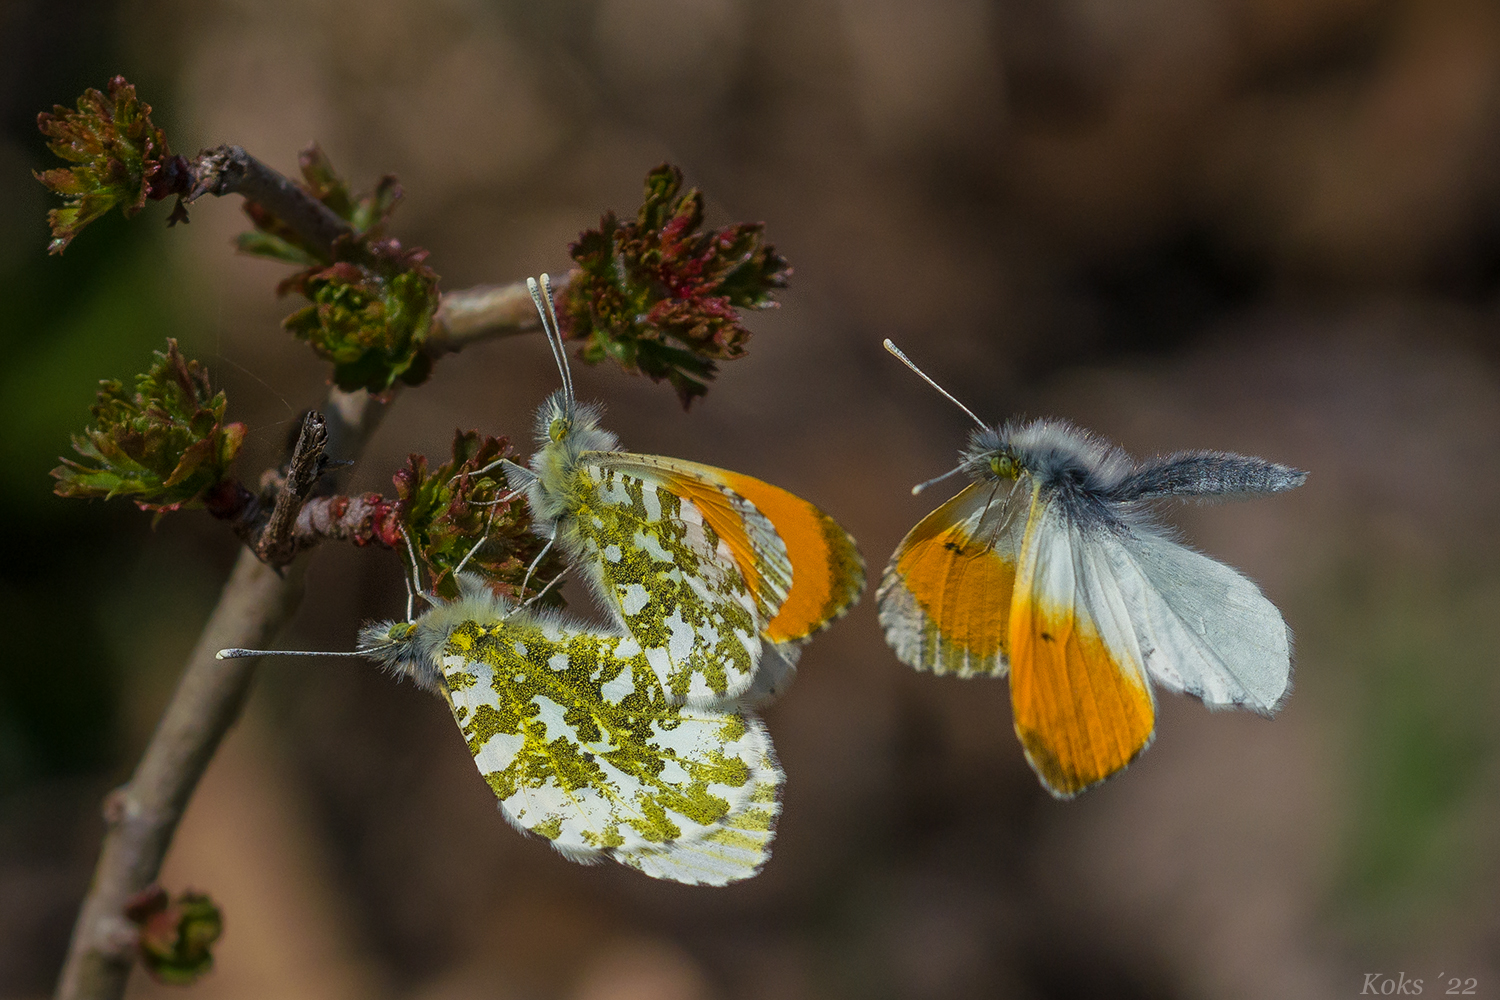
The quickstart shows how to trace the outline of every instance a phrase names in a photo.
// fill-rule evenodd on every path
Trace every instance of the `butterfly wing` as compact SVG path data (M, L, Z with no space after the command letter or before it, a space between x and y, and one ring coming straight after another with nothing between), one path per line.
M1290 655L1288 631L1278 610L1249 579L1227 565L1156 534L1139 531L1124 539L1118 550L1119 578L1136 580L1136 630L1149 676L1171 690L1193 694L1212 708L1244 706L1267 716L1275 711L1290 687Z
M656 474L658 486L680 494L701 508L704 518L730 543L731 551L745 578L760 582L766 598L762 605L773 611L761 634L777 644L803 640L845 614L858 599L865 585L864 563L854 540L836 521L814 505L788 491L741 473L665 456L629 455L625 460L644 475ZM734 498L746 499L771 525L785 552L784 564L777 547L736 525L740 509Z
M723 884L753 875L768 857L783 779L763 723L744 712L685 707L666 694L636 638L584 630L541 617L459 621L451 630L439 654L452 708L478 767L500 801L501 812L516 828L543 836L568 857L585 863L607 855L655 877L697 884Z
M900 660L915 668L941 674L1003 676L1007 668L1008 631L1017 561L1026 520L1026 495L1005 483L973 483L918 523L900 544L887 566L878 594L879 616L889 644Z
M706 484L696 484L696 491L682 489L627 453L597 452L581 456L569 489L570 516L561 540L612 614L641 644L664 689L676 700L701 705L739 696L749 685L761 654L760 628L784 599L791 574L784 547L770 522L746 500ZM755 567L757 575L747 575L742 565Z
M613 453L608 456L611 469L638 477L692 505L727 547L732 560L757 597L763 620L760 636L765 642L750 689L739 696L740 704L756 706L771 702L790 684L803 641L841 616L858 600L865 583L864 562L852 537L838 523L814 505L788 491L743 474L670 457Z
M1154 705L1133 623L1135 607L1119 574L1119 536L1104 528L1086 530L1072 521L1058 500L1033 495L1016 573L1009 629L1013 723L1028 760L1044 785L1055 797L1070 798L1127 766L1150 743L1154 732Z

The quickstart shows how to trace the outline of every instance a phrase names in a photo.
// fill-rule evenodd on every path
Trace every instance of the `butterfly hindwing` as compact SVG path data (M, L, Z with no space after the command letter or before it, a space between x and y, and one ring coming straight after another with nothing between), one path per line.
M1278 610L1250 580L1229 566L1159 535L1137 530L1115 547L1119 579L1135 581L1136 628L1149 675L1170 690L1192 694L1212 708L1246 707L1267 716L1273 713L1287 694L1290 680L1290 651L1288 631Z
M888 563L877 597L880 620L893 651L907 665L940 674L1004 676L1008 661L1008 629L1017 564L1026 517L1026 495L1007 484L974 483L931 513L909 532Z
M1033 495L1015 580L1015 594L1008 628L1011 651L1011 691L1015 730L1033 768L1054 797L1070 798L1122 769L1150 744L1154 731L1154 702L1143 666L1144 659L1132 624L1131 607L1109 552L1120 543L1099 529L1100 537L1085 537L1082 529L1071 522L1059 501Z
M763 723L745 712L685 706L665 693L639 642L632 637L584 630L539 617L474 617L455 622L438 652L453 711L479 769L499 799L503 813L514 826L549 839L558 850L579 861L607 855L654 876L692 883L722 884L753 875L769 854L782 777Z

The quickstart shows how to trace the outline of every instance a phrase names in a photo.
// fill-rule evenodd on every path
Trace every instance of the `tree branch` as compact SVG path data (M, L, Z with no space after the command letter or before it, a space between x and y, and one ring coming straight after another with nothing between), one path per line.
M296 232L308 247L320 251L329 262L337 258L336 248L340 240L352 240L356 234L348 224L324 204L283 175L249 154L242 147L225 145L202 153L190 166L192 182L185 200L190 202L205 194L220 196L236 193L259 204Z
M480 286L444 294L426 342L426 350L435 357L460 350L469 343L524 333L540 329L540 323L526 283L522 281L500 286ZM554 292L560 299L567 286L567 276L553 281Z
M139 934L124 912L130 900L155 882L182 814L221 741L238 718L253 682L258 659L217 660L217 650L232 647L266 648L300 603L306 560L291 562L284 572L261 560L284 561L325 537L367 538L386 501L381 496L308 498L314 487L307 472L328 459L353 461L372 437L394 393L379 401L363 391L347 392L332 388L324 407L326 429L307 424L269 522L253 547L243 547L234 570L186 666L178 686L131 780L104 799L106 831L90 890L81 907L55 996L59 1000L119 1000L137 957ZM205 152L190 165L193 181L188 198L236 193L257 202L294 230L304 243L332 260L354 235L352 228L308 192L234 145ZM435 356L458 351L471 342L528 332L540 327L525 283L477 288L444 295L425 348ZM336 468L316 482L317 493L337 492L346 473ZM243 507L249 496L235 498Z
M107 796L103 807L107 828L91 887L82 905L56 993L57 1000L116 1000L121 997L136 957L137 932L125 915L126 902L154 882L187 804L224 736L238 718L253 680L258 659L216 660L216 651L229 647L265 648L300 603L305 561L293 563L284 574L262 562L252 550L245 547L191 656L174 694L130 782ZM365 445L387 407L365 395L333 392L328 402L329 438L343 441L343 456L353 458Z

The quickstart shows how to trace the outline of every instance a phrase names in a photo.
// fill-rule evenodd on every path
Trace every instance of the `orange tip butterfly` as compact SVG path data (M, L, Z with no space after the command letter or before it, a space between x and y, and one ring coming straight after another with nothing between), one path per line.
M267 655L365 656L446 699L479 771L496 796L503 816L519 830L540 835L568 859L587 864L609 857L653 877L693 884L721 885L753 876L769 857L783 778L764 724L751 712L735 706L686 707L664 690L640 643L621 629L595 629L557 612L516 605L488 590L477 576L459 573L460 598L450 603L429 597L434 607L413 621L372 624L361 632L359 648L351 653L262 652L242 649L221 650L219 658Z
M734 701L756 705L777 696L789 681L803 641L851 608L866 583L863 561L852 538L833 519L803 499L751 476L671 457L637 454L621 450L617 436L600 426L601 408L577 403L548 277L528 281L563 383L536 411L536 449L527 468L508 461L502 463L512 489L525 491L538 535L559 546L615 620L637 639L666 691L686 704L703 705Z
M886 340L884 347L978 423L956 469L913 489L913 493L961 471L972 483L917 524L892 555L877 594L880 621L896 657L916 669L964 677L1009 675L1014 725L1028 761L1050 794L1069 799L1125 768L1151 743L1156 723L1151 683L1196 696L1211 708L1244 707L1268 717L1280 706L1290 686L1289 634L1279 612L1242 573L1170 539L1150 515L1149 502L1174 497L1208 498L1281 492L1302 485L1308 473L1262 459L1221 452L1180 452L1137 463L1116 446L1057 419L988 426Z

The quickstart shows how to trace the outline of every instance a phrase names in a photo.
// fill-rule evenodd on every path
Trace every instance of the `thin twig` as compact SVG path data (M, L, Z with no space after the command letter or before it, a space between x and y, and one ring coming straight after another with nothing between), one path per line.
M295 610L301 599L305 560L294 563L283 573L265 564L248 547L241 550L239 560L187 664L184 674L130 782L105 798L106 833L90 890L82 905L55 996L59 1000L115 1000L122 996L136 955L138 932L125 916L126 901L156 881L163 860L188 801L227 731L238 717L249 692L258 659L216 660L216 650L229 647L264 648ZM329 399L329 437L343 440L345 457L357 455L376 427L385 406L365 396L362 408L345 399Z
M190 202L205 194L220 196L236 193L259 204L298 234L308 248L318 250L328 260L335 260L338 242L352 240L355 234L351 226L320 201L286 177L249 154L242 147L226 145L205 151L191 164L193 184L185 199Z
M528 289L524 281L500 286L480 286L444 294L426 343L426 350L435 356L459 350L470 343L539 330L540 322ZM554 281L554 290L560 295L568 283L566 277Z
M357 243L352 227L305 189L237 146L227 145L204 151L188 165L187 202L208 194L219 196L238 194L257 203L297 233L304 243L332 261L342 249L352 249ZM481 286L443 294L439 309L427 339L427 349L434 357L457 351L469 343L540 329L540 325L525 282L495 286ZM553 283L559 294L566 286L566 277ZM338 443L330 442L330 451L337 456Z

